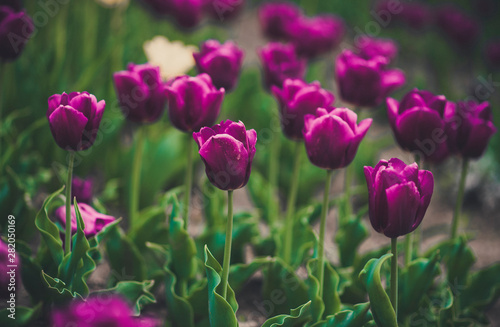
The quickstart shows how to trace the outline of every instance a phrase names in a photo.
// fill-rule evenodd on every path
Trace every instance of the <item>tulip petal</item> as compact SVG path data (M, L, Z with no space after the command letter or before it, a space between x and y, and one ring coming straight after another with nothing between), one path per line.
M399 114L399 102L396 100L392 98L386 98L387 112L389 122L393 131L396 131L396 121Z
M344 165L346 166L352 162L357 152L359 146L361 142L367 133L372 123L372 119L371 118L362 120L359 125L355 126L356 129L355 134L346 152L345 157ZM356 124L356 122L353 123Z
M403 71L396 69L388 70L383 73L381 81L382 87L381 86L382 92L382 98L385 98L388 94L401 87L405 84L406 80L405 75ZM380 102L383 100L381 98Z
M408 182L403 184L398 184L386 189L387 209L388 218L387 225L383 227L383 233L388 237L393 238L405 235L415 230L420 222L416 218L417 212L419 208L420 200L420 195L414 182Z
M141 80L137 73L133 72L121 71L123 72L118 72L113 75L116 90L121 109L124 115L128 120L136 122L142 122L144 115L144 102L149 96L149 89Z
M416 220L416 225L420 224L430 203L433 192L434 186L434 179L433 174L429 171L423 170L418 171L418 182L420 197L420 205L417 213Z
M436 149L423 149L423 146L422 142L432 142L435 146L434 136L434 132L444 128L442 119L437 112L428 108L416 107L402 113L397 119L396 122L398 141L402 147L410 151L415 150L430 152L434 152Z
M483 154L487 147L490 139L496 132L497 130L491 121L485 121L481 119L471 119L471 128L468 139L460 150L463 156L470 158L479 158Z
M47 118L49 118L52 113L61 105L61 99L62 95L60 94L55 94L51 96L50 96L48 100L48 109L46 113Z
M88 120L82 113L69 106L60 106L49 116L49 125L54 138L57 144L63 149L77 151L81 149L82 145L82 136Z

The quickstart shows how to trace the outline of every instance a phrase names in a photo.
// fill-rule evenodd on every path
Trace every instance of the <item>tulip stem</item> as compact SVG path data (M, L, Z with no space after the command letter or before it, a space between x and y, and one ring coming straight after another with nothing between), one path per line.
M188 227L189 215L189 210L191 191L192 186L193 170L193 148L192 150L194 138L189 132L188 135L186 148L187 154L186 174L185 179L185 191L184 195L183 212L184 224L186 231Z
M287 210L285 220L284 250L283 254L283 258L286 264L291 264L292 245L294 218L295 205L297 194L298 189L300 168L301 158L301 145L300 141L295 143L294 164L293 173L291 181L291 186L288 198L287 205Z
M224 254L222 274L221 282L222 286L222 294L225 300L227 296L228 280L230 263L232 240L233 218L233 191L229 189L228 194L228 213L226 227L226 234L224 250Z
M413 233L410 233L406 235L405 240L405 267L408 267L411 261L412 261L413 245L413 236L412 238Z
M465 188L466 177L467 175L469 163L468 159L464 158L462 164L462 168L461 175L459 183L459 188L455 207L453 216L451 232L451 239L456 238L458 229L459 219L460 213L462 206Z
M136 133L136 144L134 154L130 190L130 230L134 230L133 229L137 223L139 206L140 190L140 183L142 160L143 151L144 143L144 138L143 127L139 127Z
M279 202L276 197L276 192L278 188L278 173L279 169L278 164L280 141L279 134L275 133L272 140L271 139L269 158L269 183L268 210L268 220L269 226L274 227L279 210L276 208L279 208Z
M75 151L70 151L69 156L68 171L66 183L66 212L65 235L65 256L71 252L71 226L71 200L72 178L73 168L75 155Z
M344 191L345 202L344 205L345 205L344 212L344 217L338 217L342 219L349 220L348 219L352 213L351 194L351 188L353 180L353 165L348 165L345 170ZM343 222L339 222L341 226Z
M318 275L320 287L319 290L319 296L322 297L323 295L324 273L324 244L326 224L326 219L328 212L328 208L330 188L331 182L332 182L333 170L327 170L327 176L325 184L323 202L321 214L318 249L317 248L318 256Z
M393 306L395 313L397 319L398 313L398 260L397 241L397 237L391 239L391 251L393 255L391 259L391 265L390 296L391 302Z

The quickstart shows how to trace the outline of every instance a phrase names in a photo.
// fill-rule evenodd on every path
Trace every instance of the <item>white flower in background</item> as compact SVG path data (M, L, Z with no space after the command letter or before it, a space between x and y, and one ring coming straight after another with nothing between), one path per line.
M110 8L122 6L125 7L129 4L129 0L96 0L96 2L102 5L102 6Z
M162 79L167 80L187 73L195 64L193 56L193 52L198 51L197 47L192 45L185 45L180 41L169 41L165 36L156 36L151 40L144 43L143 47L149 63L155 66L159 66Z

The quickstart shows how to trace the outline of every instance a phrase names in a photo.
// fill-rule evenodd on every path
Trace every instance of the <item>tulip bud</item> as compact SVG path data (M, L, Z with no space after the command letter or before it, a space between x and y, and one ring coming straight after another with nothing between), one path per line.
M86 237L90 237L94 236L99 232L107 225L111 223L116 219L115 217L99 213L93 208L89 205L84 203L78 203L78 205L81 215L83 221L85 226L84 231ZM55 215L63 227L65 227L66 219L66 210L65 206L61 206L55 210ZM74 204L71 207L71 232L72 234L76 233L77 229L76 212Z
M149 64L136 65L132 63L128 65L128 70L114 73L113 77L117 95L121 109L125 117L132 122L143 123L151 123L156 121L160 118L164 111L167 99L164 93L164 89L160 76L159 67L152 66Z
M192 28L199 24L199 23L203 17L203 10L205 6L204 0L142 0L146 7L151 11L153 15L162 16L170 15L175 19L179 26L186 28Z
M0 59L7 61L15 60L21 53L25 45L31 36L34 30L34 26L31 17L23 11L16 11L13 7L0 5Z
M304 125L303 134L307 153L310 161L315 165L321 168L331 170L345 167L351 163L355 156L360 143L366 134L372 123L372 119L366 119L357 124L357 114L346 108L318 108L315 115L306 115L304 119Z
M78 203L85 203L89 204L92 202L93 192L93 179L82 179L78 177L74 176L72 179L72 187L71 191L72 191L71 199L76 198Z
M456 44L462 47L470 47L477 41L479 33L479 24L472 18L467 16L464 12L453 6L448 5L438 9L436 16L436 21L438 25L448 37L452 39Z
M226 120L210 128L205 126L197 133L193 133L194 138L199 147L199 153L205 165L206 170L206 174L211 183L222 190L233 190L241 188L247 184L251 171L252 162L256 151L255 147L257 139L257 133L252 129L247 131L243 123Z
M364 171L368 187L369 199L369 216L372 226L377 232L381 233L390 238L394 238L405 235L415 230L420 224L430 203L433 191L434 181L432 172L424 170L419 170L416 163L408 165L396 158L393 158L388 161L382 160L373 168L365 166Z
M10 248L8 244L4 243L0 238L0 298L4 299L9 297L13 292L9 291L9 286L11 278L14 277L16 282L14 286L18 290L20 287L20 264L19 255L15 252L15 248ZM14 274L8 272L12 269L8 266L17 266ZM7 233L4 235L7 236ZM8 255L11 254L11 256Z
M286 79L283 84L283 88L281 89L273 85L271 89L273 94L279 102L280 113L280 117L283 133L289 138L293 140L299 140L303 139L302 131L304 127L304 116L307 114L315 114L318 107L329 107L334 100L333 94L321 88L320 82L314 82L309 84L297 79Z
M382 103L383 101L391 92L400 87L405 83L405 76L402 71L395 69L390 70L386 68L388 62L387 58L379 56L368 59L365 59L353 53L349 50L345 50L337 57L335 71L336 77L342 99L357 106L368 107L374 107Z
M48 100L48 109L46 114L52 134L58 146L66 150L75 151L85 150L92 146L96 138L105 107L105 100L97 101L95 96L86 92L75 92L68 94L65 93L52 95Z
M370 59L374 57L379 56L385 57L389 61L393 60L396 56L398 52L398 48L396 44L393 40L389 39L374 38L366 36L361 36L355 40L355 46L359 51L359 55L364 59Z
M165 89L169 103L169 116L173 125L180 130L187 132L198 131L201 127L212 125L219 114L225 91L223 88L217 90L213 84L209 75L205 74L201 74L197 76L191 77L186 75L178 77L171 82Z
M272 85L281 87L284 81L289 78L294 79L303 79L305 75L306 61L297 57L294 46L290 44L284 44L272 42L259 50L259 54L263 68L264 78L264 82L266 89L270 89Z
M196 64L199 73L207 73L211 78L216 88L223 88L228 92L233 89L237 81L240 72L243 59L243 51L239 48L233 42L229 41L221 45L217 40L207 40L201 46L201 52L193 54Z
M393 131L396 140L402 148L408 151L415 152L424 158L428 161L438 163L442 161L448 157L450 153L447 143L447 138L446 133L455 111L455 105L451 102L447 101L443 95L435 96L431 92L414 89L403 97L400 103L392 98L387 98L388 119Z
M297 20L301 17L302 13L301 9L297 6L291 3L285 2L273 2L262 4L259 8L258 15L261 27L265 36L271 39L278 40L282 39L285 40L289 40L290 36L290 26L297 23Z

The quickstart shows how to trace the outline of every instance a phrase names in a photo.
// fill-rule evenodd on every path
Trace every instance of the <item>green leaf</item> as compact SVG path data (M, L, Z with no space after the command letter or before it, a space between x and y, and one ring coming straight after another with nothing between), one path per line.
M268 211L269 201L269 191L270 187L268 181L257 171L252 171L252 177L249 181L247 185L247 189L249 193L250 197L256 208L258 208L264 221L269 224L270 220L268 216L269 210ZM279 203L279 199L274 194L272 195L275 199L274 204ZM276 213L276 210L272 211Z
M287 314L282 314L271 318L266 321L261 327L276 327L280 326L285 327L295 327L304 326L306 322L310 320L310 308L311 302L308 302L296 308L291 310L289 315Z
M357 254L357 250L363 241L367 238L369 234L368 230L362 220L358 217L359 218L350 219L340 226L335 236L335 240L338 245L341 264L343 267L352 266L355 258Z
M54 278L50 276L43 271L42 272L42 278L46 285L50 291L49 295L55 303L61 303L59 304L67 303L74 298L84 299L81 295L76 292L71 291L68 287L65 282L58 278Z
M180 296L176 293L177 283L177 278L173 272L166 268L165 269L166 273L165 278L165 289L166 301L169 314L174 323L174 326L184 327L194 327L194 311L192 306L187 299Z
M207 178L204 180L202 194L203 194L204 212L205 218L207 222L207 226L209 229L213 228L217 228L220 226L225 227L224 218L227 215L224 213L224 209L226 206L226 197L224 192L220 192ZM254 176L252 173L252 180Z
M19 327L28 326L40 315L42 307L42 303L38 303L35 307L32 308L20 306L16 306L13 311L7 308L0 310L0 325L3 326Z
M460 237L453 242L449 251L446 255L445 259L447 270L447 277L449 282L457 287L460 287L466 284L469 272L476 260L475 256L471 248L467 245L467 241L464 237Z
M340 298L338 293L339 277L335 270L331 267L329 263L325 261L324 270L324 274L323 297L319 295L320 291L318 266L319 262L318 259L310 259L306 266L308 274L307 283L309 287L309 298L311 301L311 312L313 321L320 321L326 316L332 315L340 311L340 304L341 306Z
M149 304L156 303L155 297L150 291L154 285L154 281L145 281L141 282L133 281L123 281L118 283L112 288L98 291L91 294L93 295L116 294L120 295L126 299L129 303L133 304L134 308L134 315L139 316L141 311L143 307Z
M298 267L306 261L311 258L311 250L315 248L316 236L311 226L308 221L307 217L302 217L296 219L293 228L292 256L291 257L292 262L289 264L293 267ZM281 229L281 235L282 239L281 244L284 244L284 238L286 231L285 229ZM285 250L281 246L281 251ZM279 257L283 257L282 253Z
M168 244L168 227L166 223L165 207L161 206L154 206L143 209L139 214L139 223L133 230L129 230L128 235L129 233L130 238L139 249L144 249L146 242L151 242L159 244Z
M360 272L359 277L365 286L368 292L372 312L374 318L378 325L386 327L398 327L396 315L388 295L387 294L382 285L380 273L381 268L384 263L393 256L391 253L383 255L380 259L372 259L366 264L364 269Z
M325 321L321 321L311 326L312 327L364 327L372 318L372 317L369 311L370 305L369 301L366 303L361 303L354 306L352 310L350 309L340 311L334 315L328 316Z
M492 265L476 272L470 276L466 287L461 293L458 289L460 307L464 309L471 308L482 310L497 300L500 295L500 263L496 263Z
M219 294L219 291L221 279L220 275L222 271L222 268L212 255L207 247L205 247L205 262L208 284L209 313L211 326L225 326L229 327L238 326L238 322L235 314L238 308L234 293L230 286L227 287L227 300Z
M231 265L230 269L229 278L229 283L235 292L236 293L243 288L244 284L248 281L248 279L258 271L271 262L271 258L255 258L251 263L245 264L239 264Z

